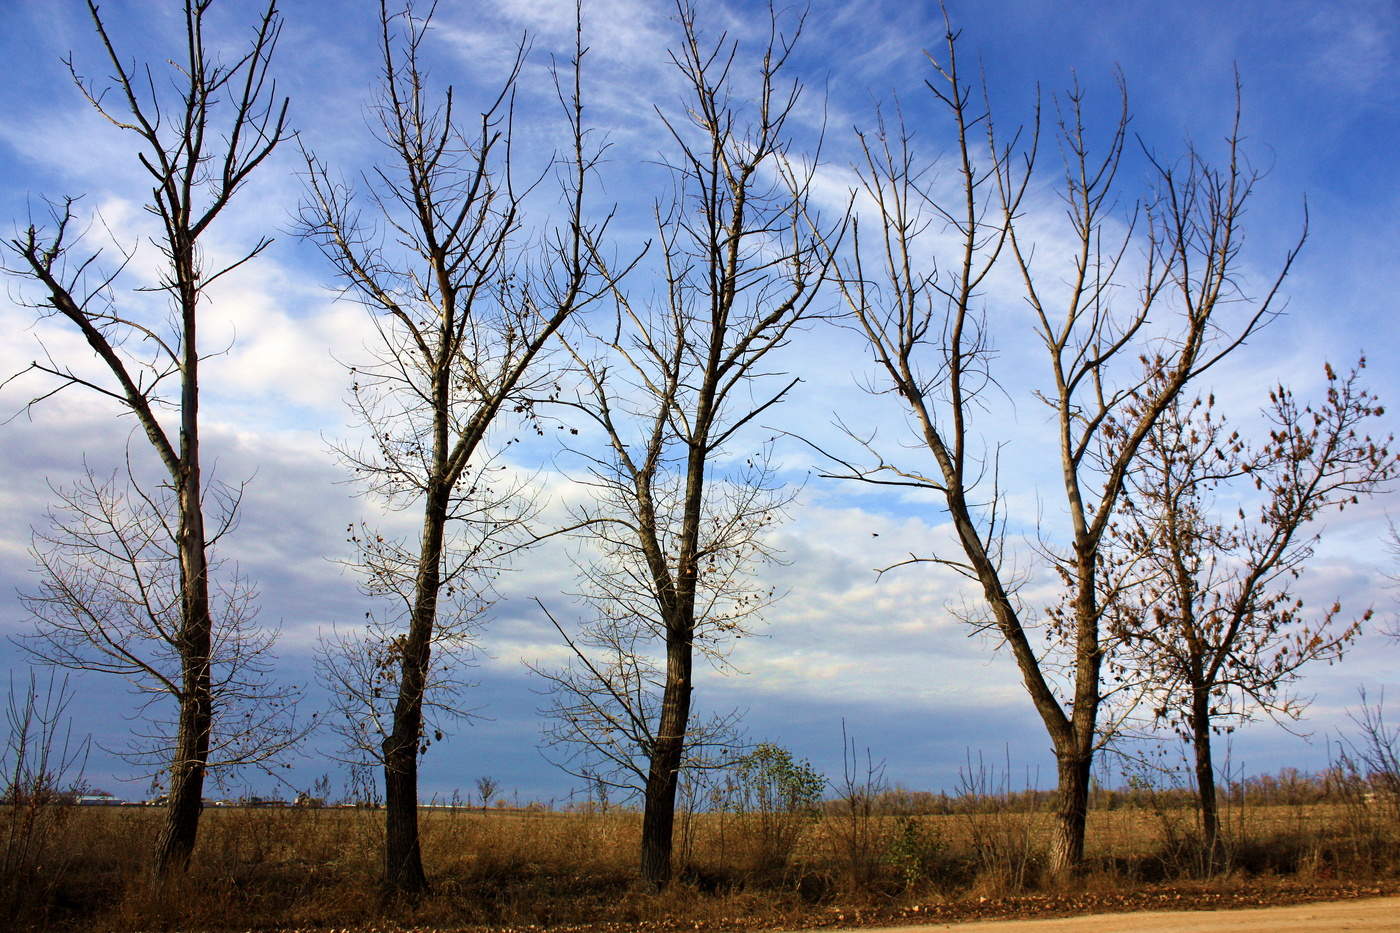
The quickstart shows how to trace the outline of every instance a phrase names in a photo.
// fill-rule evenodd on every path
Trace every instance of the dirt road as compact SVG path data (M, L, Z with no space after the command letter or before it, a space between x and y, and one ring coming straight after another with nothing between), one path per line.
M1109 914L1044 920L989 921L866 929L861 933L929 933L942 930L954 930L960 933L1340 933L1344 931L1400 931L1400 897L1386 897L1253 909L1197 911L1163 911Z

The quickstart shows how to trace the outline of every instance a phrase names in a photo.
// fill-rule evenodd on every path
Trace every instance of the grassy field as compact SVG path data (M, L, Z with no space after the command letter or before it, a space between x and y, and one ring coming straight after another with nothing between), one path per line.
M514 927L583 924L657 925L662 928L805 924L863 909L1003 898L1052 889L1042 869L1049 816L1005 801L983 800L975 811L940 814L893 813L886 807L829 803L821 814L700 813L681 820L676 842L681 882L658 894L637 884L635 865L641 817L632 811L424 810L422 822L425 862L434 892L416 905L381 905L376 884L383 812L363 809L209 809L205 815L196 859L187 877L165 889L153 889L143 873L161 813L153 808L85 808L54 805L32 815L26 859L12 857L26 829L20 807L0 810L9 832L4 890L7 911L18 926L36 929L165 929L342 928L393 920L424 927ZM1226 808L1229 869L1217 885L1268 879L1394 879L1400 860L1400 824L1391 808L1359 800ZM1099 809L1090 814L1087 873L1070 885L1080 891L1121 891L1201 877L1192 811L1173 805Z

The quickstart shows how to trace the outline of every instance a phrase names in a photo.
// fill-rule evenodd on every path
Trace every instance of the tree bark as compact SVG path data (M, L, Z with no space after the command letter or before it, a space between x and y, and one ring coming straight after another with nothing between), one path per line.
M1210 728L1209 693L1196 692L1192 699L1191 726L1202 833L1203 864L1207 874L1214 874L1219 867L1220 844L1219 816L1214 775Z
M202 791L206 769L210 719L208 703L187 698L182 702L175 760L172 766L165 821L158 837L155 870L158 879L184 870L188 865L196 842L202 807Z
M431 642L436 619L448 499L443 485L429 495L425 508L414 604L408 632L401 641L399 693L394 712L393 729L382 745L385 781L385 883L389 893L413 896L427 892L428 884L422 864L418 822L418 752L423 720L423 703L431 655Z
M1049 868L1052 875L1063 876L1078 870L1083 860L1092 756L1073 749L1057 750L1057 810L1051 838Z
M386 825L384 876L388 893L412 896L426 892L428 885L422 863L418 827L417 768L417 739L405 743L397 739L397 732L387 739L384 765Z
M645 882L659 889L668 885L672 875L672 848L674 821L674 803L677 786L677 771L681 755L681 742L670 738L658 740L658 746L651 759L645 790L640 860L641 876Z
M1058 781L1058 802L1055 833L1052 838L1049 869L1054 876L1066 876L1082 870L1091 774L1098 735L1098 712L1101 702L1101 673L1103 650L1100 638L1100 609L1097 598L1097 559L1101 538L1088 530L1075 480L1066 470L1065 483L1076 519L1076 533L1075 664L1073 703L1068 733L1056 742ZM1047 727L1054 730L1056 719L1046 720ZM1070 463L1068 453L1062 453L1064 463Z
M668 639L667 676L655 749L652 754L645 788L641 851L641 874L644 881L660 889L668 884L672 876L672 852L675 800L689 717L692 687L692 657L689 632L673 632Z
M196 843L202 807L202 792L207 766L212 720L211 676L209 658L212 626L209 614L204 572L196 569L198 583L196 592L204 597L194 609L196 614L185 626L186 646L182 648L183 690L180 700L178 732L170 772L165 821L157 841L155 871L157 878L164 878L187 867ZM203 547L199 551L199 565L203 564Z
M182 676L176 744L171 764L165 823L157 841L155 872L159 879L187 867L197 839L213 718L212 663L213 622L210 609L199 434L199 356L197 339L200 278L193 243L177 238L173 252L181 298L182 317L181 402L180 406L179 459L172 478L178 485L179 525L177 543L181 574L181 622L178 640Z

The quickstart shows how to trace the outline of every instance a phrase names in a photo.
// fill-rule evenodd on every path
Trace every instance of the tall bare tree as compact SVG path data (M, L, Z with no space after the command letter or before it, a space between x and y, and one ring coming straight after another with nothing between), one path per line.
M899 121L862 136L859 194L866 208L839 280L856 331L873 356L879 374L873 390L897 400L912 421L913 445L929 458L925 466L879 449L872 434L849 431L863 453L832 457L831 476L936 492L949 513L960 553L912 557L906 564L934 562L975 582L983 596L982 611L970 620L1010 650L1056 754L1059 792L1050 864L1059 872L1081 862L1091 765L1099 743L1105 637L1101 554L1128 475L1152 426L1188 384L1230 354L1273 315L1274 297L1297 251L1290 251L1260 299L1249 300L1238 286L1243 214L1255 180L1239 156L1237 131L1229 136L1224 167L1215 168L1193 149L1177 163L1151 161L1153 188L1127 216L1117 212L1118 180L1128 128L1127 103L1097 152L1083 120L1083 93L1075 87L1061 103L1057 136L1064 158L1062 200L1069 260L1056 268L1036 248L1026 210L1039 140L1039 116L1030 134L999 138L987 103L959 72L956 32L949 26L929 89L950 118L955 182L945 197ZM1067 531L1058 543L1035 547L1041 566L1062 580L1067 598L1050 619L1053 645L1037 646L1034 629L1042 619L1016 595L1028 562L1007 561L1007 524L996 458L1010 437L998 436L988 403L1008 375L996 369L997 325L1034 334L1045 355L1047 384L1034 394L1053 414L1056 439L1042 461L1055 463ZM1027 316L982 312L995 269L1008 267L1021 280Z
M773 593L750 578L751 566L768 555L764 532L789 497L773 481L762 455L755 453L737 470L719 463L747 425L783 400L798 380L782 379L768 387L767 359L809 313L830 268L820 240L839 238L840 224L819 232L807 207L814 163L790 152L791 121L803 88L784 74L803 25L799 18L788 32L770 7L770 28L752 89L737 72L739 44L723 34L713 41L702 37L694 5L676 5L683 38L670 57L687 90L683 118L663 117L675 154L666 162L674 179L675 199L656 208L663 286L656 304L640 304L616 286L617 319L587 345L571 344L585 386L571 404L597 427L607 448L587 457L594 501L580 517L594 533L598 560L584 572L584 597L597 613L578 638L569 638L576 666L552 675L558 716L555 739L589 751L596 767L642 792L644 804L640 860L642 878L659 886L670 881L677 776L710 739L693 725L693 669L697 656L716 660Z
M134 140L135 154L151 185L145 207L161 224L153 242L164 263L156 290L167 296L168 317L151 310L136 294L119 301L115 290L135 247L113 268L104 265L97 251L83 255L73 198L53 206L51 226L30 225L7 243L13 262L6 271L33 281L42 297L34 306L76 328L98 360L97 373L80 361L45 358L26 370L58 381L34 402L73 386L90 389L132 415L164 470L173 494L179 606L170 640L178 656L178 728L170 764L169 806L154 858L158 875L185 866L195 845L213 718L213 643L219 638L211 611L204 486L200 455L199 372L203 357L197 337L202 303L210 283L261 253L272 241L264 236L227 266L209 269L200 246L248 178L286 137L287 100L278 98L268 70L282 23L274 1L265 5L245 53L226 64L206 50L204 20L213 0L185 0L185 45L164 76L123 59L94 1L86 4L113 73L107 88L82 76L71 58L67 62L75 84L98 113Z
M1400 464L1386 445L1366 434L1365 423L1383 413L1379 403L1359 383L1363 362L1343 378L1328 365L1326 398L1315 405L1303 405L1281 384L1270 392L1268 442L1251 446L1214 411L1214 399L1174 400L1146 436L1128 484L1112 545L1118 559L1140 581L1112 603L1111 628L1123 647L1111 663L1126 680L1141 679L1154 719L1173 727L1193 748L1206 865L1219 862L1219 830L1211 736L1261 711L1295 720L1307 705L1290 687L1307 664L1336 661L1372 614L1368 609L1352 621L1341 621L1341 605L1310 612L1292 590L1322 533L1311 529L1324 514L1353 505L1396 477Z
M433 649L468 634L463 625L479 610L480 573L524 512L510 489L487 488L494 452L486 444L488 430L503 416L529 417L532 400L548 393L552 378L540 354L566 319L590 300L590 245L599 242L606 224L583 226L584 183L589 171L580 93L581 33L576 46L572 88L559 88L571 131L570 152L556 163L568 217L533 253L521 212L527 188L517 186L512 163L512 121L515 89L526 50L523 44L497 95L471 120L462 120L452 88L437 96L428 86L422 56L430 20L409 6L397 14L380 2L382 85L373 113L388 159L361 179L375 220L364 219L350 186L334 181L323 164L308 154L309 198L302 211L305 228L338 272L348 292L368 308L378 337L371 362L353 368L350 404L371 438L366 445L341 452L369 493L396 509L412 508L422 515L417 541L396 541L367 528L357 542L369 591L391 598L390 618L366 669L379 672L391 706L378 750L385 778L386 821L385 878L390 891L412 894L426 889L417 823L418 757L426 747L423 710L433 684ZM462 598L447 609L443 597Z

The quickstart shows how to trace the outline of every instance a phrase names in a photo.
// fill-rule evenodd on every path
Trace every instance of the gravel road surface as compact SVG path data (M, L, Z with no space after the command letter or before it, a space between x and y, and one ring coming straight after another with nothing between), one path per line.
M1400 896L1253 909L1197 911L1163 911L1107 914L1059 919L1009 921L974 921L962 923L874 928L866 928L861 933L929 933L941 930L955 930L961 933L1339 933L1343 931L1400 931Z

